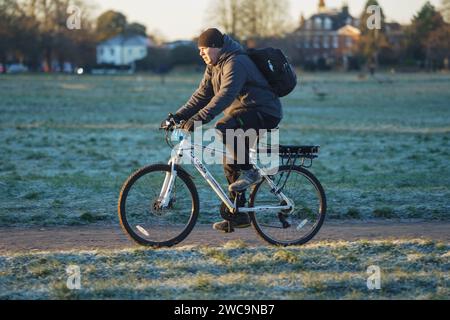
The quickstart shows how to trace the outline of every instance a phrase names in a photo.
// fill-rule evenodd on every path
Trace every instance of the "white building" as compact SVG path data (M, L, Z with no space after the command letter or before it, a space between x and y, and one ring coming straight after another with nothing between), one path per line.
M111 64L119 66L120 65L129 65L136 61L140 60L146 57L148 53L148 48L153 45L149 38L139 35L128 37L122 35L118 35L97 45L97 64Z

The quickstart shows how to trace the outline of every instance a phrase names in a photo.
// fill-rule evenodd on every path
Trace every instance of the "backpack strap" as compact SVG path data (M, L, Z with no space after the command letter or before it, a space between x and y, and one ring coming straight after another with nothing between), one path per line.
M275 96L276 97L278 97L277 93L276 93L270 85L270 84L267 86L259 84L255 82L249 81L247 81L246 84L247 85L271 91ZM243 52L241 52L239 53L233 56L235 56L244 55L248 57L249 57L249 59L255 66L257 70L259 70L257 66L256 65L247 53ZM262 74L263 78L265 77Z

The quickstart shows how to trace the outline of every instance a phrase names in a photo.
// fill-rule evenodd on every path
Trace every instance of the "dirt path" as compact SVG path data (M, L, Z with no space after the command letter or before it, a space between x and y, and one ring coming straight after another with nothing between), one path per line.
M28 228L0 228L0 253L40 251L106 249L120 249L137 247L122 231L119 226L111 225L95 225L97 226L74 227ZM450 242L450 222L392 222L388 221L376 222L369 222L327 221L313 241L328 240L342 240L351 241L365 239L429 239ZM221 245L231 240L243 240L248 246L263 246L267 245L264 241L260 240L253 229L238 230L234 233L228 235L219 233L213 230L210 225L197 225L191 235L179 246L190 245L209 245L214 246Z

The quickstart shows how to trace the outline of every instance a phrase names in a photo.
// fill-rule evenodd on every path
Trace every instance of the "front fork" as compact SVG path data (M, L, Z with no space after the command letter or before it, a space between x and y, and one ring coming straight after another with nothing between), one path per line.
M170 162L169 160L169 164L171 167L171 173L167 172L164 181L158 200L160 209L167 209L170 203L172 193L177 176L176 165L176 158L171 158Z

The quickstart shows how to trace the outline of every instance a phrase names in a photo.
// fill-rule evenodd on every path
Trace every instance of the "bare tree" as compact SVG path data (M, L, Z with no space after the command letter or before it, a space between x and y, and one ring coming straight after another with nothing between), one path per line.
M450 23L450 0L442 0L442 14L444 18L447 23Z
M379 61L380 53L383 49L389 48L390 46L385 30L385 18L384 11L380 8L381 28L373 28L369 27L368 20L371 15L368 10L369 7L374 6L380 7L377 0L368 0L362 13L360 17L361 25L360 23L361 37L358 46L359 53L365 58L367 65L373 68L379 65Z
M22 63L25 50L30 52L28 44L32 41L34 35L31 31L36 30L36 23L27 18L22 9L16 1L12 0L0 0L0 63L5 63L9 60L18 60Z
M209 19L215 23L226 33L233 35L242 40L253 38L275 37L283 35L288 29L290 25L289 10L289 5L288 0L215 0L209 10Z
M207 13L208 19L213 24L217 24L221 28L223 32L238 37L241 33L241 25L242 19L241 15L242 0L215 0L211 5Z
M29 17L37 21L38 25L39 39L39 44L42 51L43 58L50 71L53 62L58 61L61 68L64 61L70 58L70 60L78 60L77 57L82 50L86 51L86 48L80 46L81 43L85 44L91 42L92 22L90 15L94 7L83 0L20 0L18 2L23 13ZM70 6L76 6L79 10L81 14L80 18L81 30L69 30L67 26L67 21L69 14L67 11ZM88 46L92 47L92 43Z
M284 35L288 29L290 20L289 17L289 4L287 0L242 0L242 10L243 18L242 23L245 27L243 30L243 39L253 38L278 37Z

